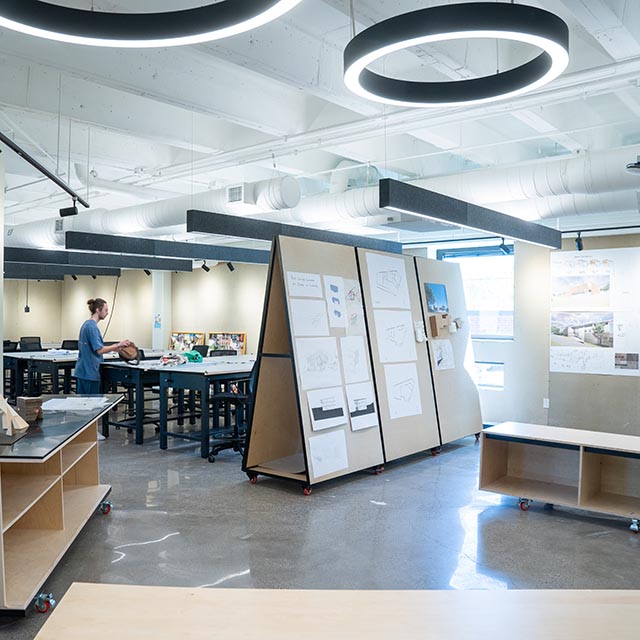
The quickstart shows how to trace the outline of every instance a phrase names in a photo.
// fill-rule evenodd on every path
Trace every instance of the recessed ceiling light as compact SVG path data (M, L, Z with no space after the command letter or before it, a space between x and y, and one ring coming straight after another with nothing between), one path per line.
M200 7L157 13L121 13L93 11L60 6L38 0L1 0L0 5L0 26L34 36L77 44L108 47L128 47L133 48L178 46L212 41L239 34L259 27L281 16L298 4L302 0L226 0Z
M344 52L344 80L350 90L367 99L392 105L414 107L436 107L457 106L489 102L515 96L540 88L560 75L568 65L568 28L565 22L554 14L534 7L498 2L473 2L425 8L394 17L374 25L357 34L349 43ZM379 75L366 67L390 54L410 47L446 41L475 39L487 38L528 43L542 50L540 54L525 64L488 76L464 80L443 82L418 82Z

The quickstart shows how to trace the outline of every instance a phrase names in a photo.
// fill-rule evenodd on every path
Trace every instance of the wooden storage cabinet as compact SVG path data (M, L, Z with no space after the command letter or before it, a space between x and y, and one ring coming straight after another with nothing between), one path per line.
M634 522L633 529L638 531L640 514L640 437L509 422L492 427L483 431L479 489L483 490L603 513L632 518Z
M90 422L83 424L81 419L67 426L68 434L58 434L41 446L42 435L29 438L30 434L11 447L0 448L0 502L1 506L0 565L0 609L22 611L26 609L84 525L109 492L110 486L99 483L97 432L98 417L93 410ZM41 457L25 455L36 446ZM47 454L47 445L52 449ZM22 449L16 446L22 442Z

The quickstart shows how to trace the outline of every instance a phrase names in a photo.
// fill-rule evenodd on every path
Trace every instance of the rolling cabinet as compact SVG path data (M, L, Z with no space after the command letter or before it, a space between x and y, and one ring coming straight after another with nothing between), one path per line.
M24 612L37 594L36 605L39 610L46 611L55 603L50 595L38 594L39 590L96 509L101 506L103 512L110 511L110 504L104 501L111 487L99 482L97 431L98 419L118 402L119 396L99 410L49 413L45 410L43 420L33 424L23 437L12 445L0 447L0 611Z
M483 430L479 489L518 497L520 508L526 511L533 500L631 518L631 531L640 531L640 437L512 422L508 422Z

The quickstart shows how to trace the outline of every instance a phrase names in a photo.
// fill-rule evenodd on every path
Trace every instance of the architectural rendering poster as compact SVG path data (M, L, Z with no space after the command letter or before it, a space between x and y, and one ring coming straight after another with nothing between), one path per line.
M638 365L640 347L640 251L636 249L609 249L592 251L553 253L551 260L550 372L554 372L640 376Z

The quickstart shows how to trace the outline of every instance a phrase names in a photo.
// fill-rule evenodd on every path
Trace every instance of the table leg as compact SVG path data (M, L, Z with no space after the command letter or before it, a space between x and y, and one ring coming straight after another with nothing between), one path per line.
M141 380L137 379L135 386L135 440L136 444L143 444L144 416L144 386Z
M210 397L209 392L209 383L205 378L205 384L201 392L201 458L208 458L210 443L210 436L209 421L210 419L209 404Z
M168 406L168 397L169 387L161 378L159 386L159 407L160 411L159 440L160 449L167 449L167 428Z

